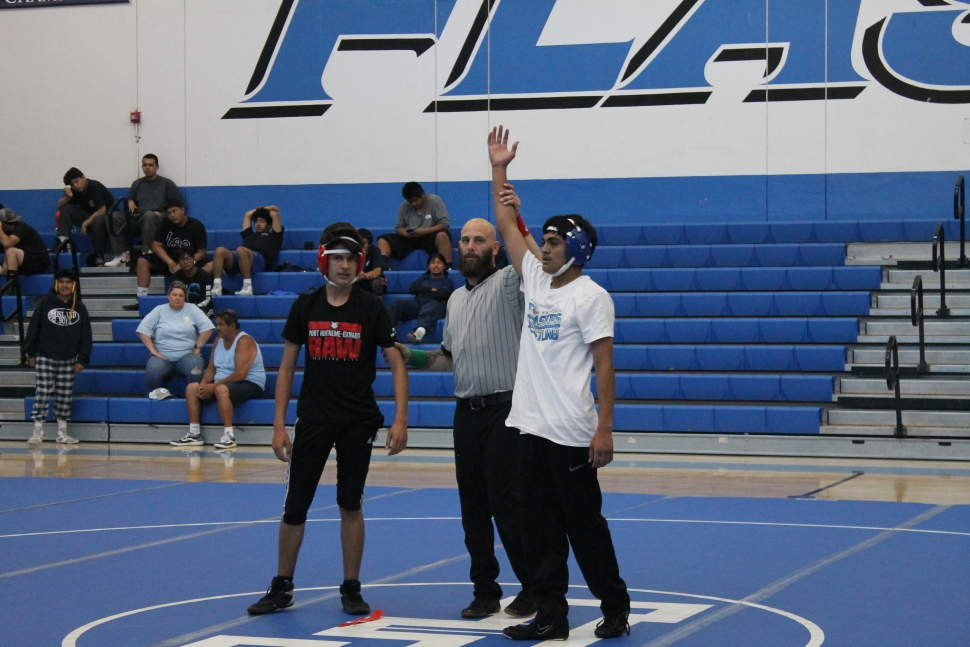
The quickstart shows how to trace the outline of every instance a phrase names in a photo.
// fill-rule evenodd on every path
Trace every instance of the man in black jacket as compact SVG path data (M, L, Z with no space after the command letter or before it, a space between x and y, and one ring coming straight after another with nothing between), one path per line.
M54 410L58 430L56 442L63 444L75 444L79 441L67 434L67 424L70 419L75 375L81 372L89 362L93 343L91 323L86 307L78 301L76 290L77 278L72 269L62 269L55 274L55 289L35 307L26 337L24 346L30 366L36 368L36 394L31 416L34 421L33 434L27 442L33 445L43 441L43 427L51 396L55 398Z

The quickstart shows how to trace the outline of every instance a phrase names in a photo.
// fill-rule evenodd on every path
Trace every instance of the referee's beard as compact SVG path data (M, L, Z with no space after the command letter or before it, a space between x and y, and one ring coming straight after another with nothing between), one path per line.
M487 251L486 255L480 256L476 254L467 253L463 253L459 246L459 271L466 279L481 279L486 276L495 269L495 256L490 247Z

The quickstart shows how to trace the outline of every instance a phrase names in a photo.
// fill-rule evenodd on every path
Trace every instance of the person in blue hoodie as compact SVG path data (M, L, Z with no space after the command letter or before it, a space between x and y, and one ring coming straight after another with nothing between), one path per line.
M402 321L417 319L417 328L406 336L410 342L420 342L428 332L434 330L439 320L446 316L446 304L454 288L445 266L445 259L439 252L430 253L426 272L411 284L409 292L414 295L413 299L401 299L391 304L389 312L393 326Z
M36 370L36 394L31 416L34 421L34 431L28 442L33 445L42 443L44 431L43 427L51 397L55 399L54 413L57 424L57 444L75 444L79 441L67 434L67 424L70 420L75 376L89 363L93 345L91 322L85 306L77 297L77 277L73 270L65 268L55 273L55 288L35 307L24 342L24 349L29 365Z

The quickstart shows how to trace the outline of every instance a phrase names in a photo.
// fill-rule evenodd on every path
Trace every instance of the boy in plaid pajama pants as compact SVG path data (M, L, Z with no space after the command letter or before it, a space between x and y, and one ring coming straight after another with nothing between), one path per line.
M62 269L55 276L55 289L35 307L25 341L25 352L30 366L36 369L36 394L31 416L34 421L34 431L27 443L38 444L43 440L43 427L51 396L55 399L54 411L58 430L57 443L75 444L79 441L67 434L67 424L70 419L75 375L81 372L90 360L93 339L89 315L84 305L78 301L76 293L76 276L72 270Z

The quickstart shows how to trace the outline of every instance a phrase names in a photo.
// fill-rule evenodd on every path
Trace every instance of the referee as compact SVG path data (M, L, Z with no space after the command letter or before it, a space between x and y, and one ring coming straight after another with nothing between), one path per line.
M509 615L523 617L536 613L522 541L518 466L519 430L505 426L511 407L513 385L515 380L524 305L519 276L511 265L499 270L494 266L499 247L494 226L482 219L472 219L463 226L458 248L459 270L466 279L465 287L454 291L448 302L441 349L426 352L397 345L409 367L433 371L454 371L456 403L453 427L456 470L466 548L471 558L470 577L474 585L474 601L460 613L463 618L481 618L499 611L503 591L497 581L500 566L495 556L492 518L515 574L523 589L504 610ZM518 200L511 185L506 186L506 203L517 207ZM538 252L534 239L526 238ZM525 236L529 231L521 224Z

